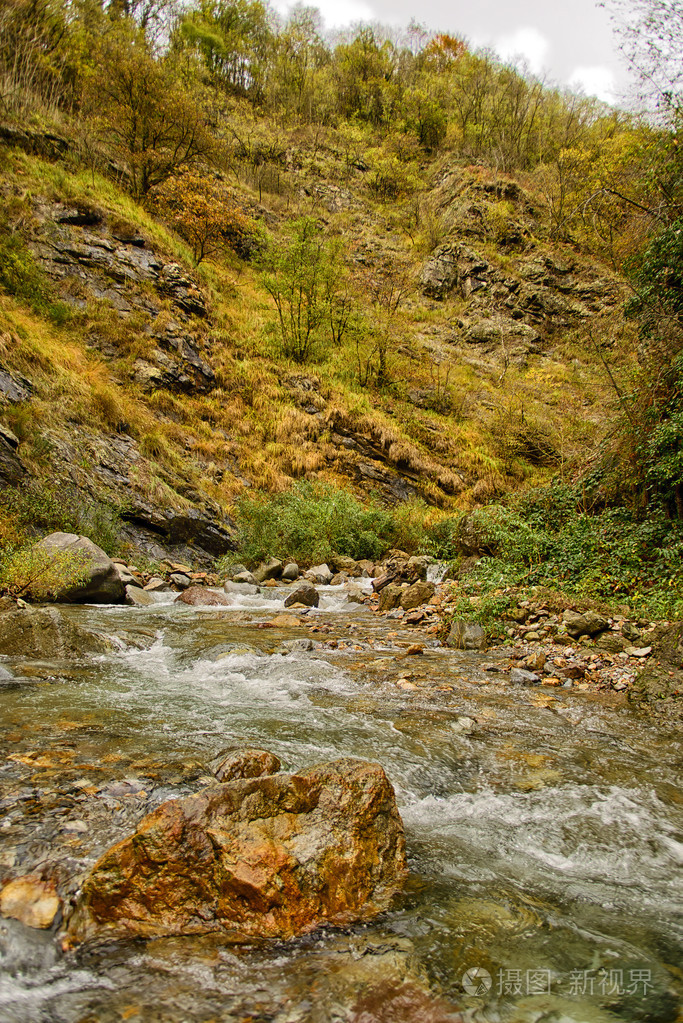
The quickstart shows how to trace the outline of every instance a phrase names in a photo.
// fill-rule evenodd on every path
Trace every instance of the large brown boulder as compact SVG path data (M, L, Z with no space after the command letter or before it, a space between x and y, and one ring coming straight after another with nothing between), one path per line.
M279 774L218 784L184 799L168 801L142 820L135 834L110 848L95 865L83 885L78 905L69 923L64 945L70 947L92 937L142 937L220 932L236 941L270 938L284 939L310 932L324 924L342 925L372 916L385 909L406 876L404 833L392 786L380 766L352 759L319 765L297 775Z
M289 607L295 604L302 604L308 607L319 607L319 594L315 587L309 582L302 582L295 591L289 594L284 602L284 607Z
M405 610L411 610L423 604L428 603L435 594L435 586L434 582L418 581L403 590L400 600L400 606Z

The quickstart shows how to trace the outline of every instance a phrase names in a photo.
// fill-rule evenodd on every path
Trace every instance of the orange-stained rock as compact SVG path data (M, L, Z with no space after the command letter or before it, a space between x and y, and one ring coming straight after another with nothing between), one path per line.
M261 937L284 939L309 932L324 924L342 925L372 916L386 908L406 875L404 834L392 787L380 766L350 759L319 765L299 775L279 774L218 784L185 799L168 801L143 820L134 835L110 848L95 865L83 885L77 908L67 927L66 948L94 936L112 937L193 934L221 931L237 942Z
M207 589L205 586L193 585L184 590L175 600L174 603L181 602L193 606L230 606L230 600L223 594Z
M42 929L49 928L53 923L60 908L60 901L53 883L43 881L34 876L26 875L11 880L0 891L0 913L5 917L16 919L27 926Z
M281 763L278 757L268 751L252 748L233 748L222 752L207 765L220 782L229 782L237 779L254 778L279 772L281 767Z

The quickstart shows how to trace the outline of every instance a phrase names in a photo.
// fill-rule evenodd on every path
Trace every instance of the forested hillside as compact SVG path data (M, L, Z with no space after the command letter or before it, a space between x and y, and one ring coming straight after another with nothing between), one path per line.
M284 21L258 0L189 4L2 0L0 12L0 541L13 552L37 531L62 528L88 533L111 553L127 545L153 559L188 547L205 563L234 547L237 526L271 512L284 522L292 508L354 507L358 522L347 553L378 555L391 544L447 556L508 551L514 567L495 580L532 576L544 559L552 578L587 579L601 557L608 563L587 585L602 594L635 597L678 580L678 517L683 511L680 382L682 159L677 134L681 106L675 84L661 92L658 118L637 116L542 83L451 35L366 25L332 38L314 9L298 8ZM360 510L369 504L381 516L368 525ZM639 53L637 39L625 38L634 64Z

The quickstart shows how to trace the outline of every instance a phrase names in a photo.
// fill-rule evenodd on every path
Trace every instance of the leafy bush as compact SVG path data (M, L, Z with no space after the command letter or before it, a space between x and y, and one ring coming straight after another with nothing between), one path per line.
M480 510L473 515L481 544L491 552L481 559L470 578L471 584L483 594L511 586L544 585L573 595L624 602L652 617L683 615L683 599L680 594L683 583L683 524L658 511L639 521L624 507L607 508L591 515L582 509L579 492L563 486L555 485L525 496L513 507L496 506Z
M288 492L274 496L261 494L241 500L238 510L238 533L239 554L247 563L254 564L269 557L292 557L303 563L323 562L335 553L359 559L364 558L377 559L393 545L397 525L392 514L373 501L366 507L351 494L328 484L297 482Z
M46 317L58 325L67 321L71 315L69 307L64 303L54 299L48 280L35 262L20 236L9 233L5 225L0 224L0 287L7 293L27 303L36 314Z
M5 489L0 497L0 517L11 524L17 536L31 536L37 532L71 532L86 536L99 546L111 557L120 553L121 541L120 532L122 508L99 502L84 501L83 496L67 488L57 492L42 486L39 481L34 480L21 489Z
M81 552L57 552L38 547L35 543L21 546L6 554L0 566L0 594L28 597L40 601L52 598L61 590L84 581L87 577L87 560Z

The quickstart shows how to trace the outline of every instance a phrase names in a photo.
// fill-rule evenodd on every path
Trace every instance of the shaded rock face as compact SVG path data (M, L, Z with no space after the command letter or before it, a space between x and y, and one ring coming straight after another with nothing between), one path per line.
M420 277L420 284L425 295L438 300L445 298L456 285L458 281L458 245L446 244L438 247L424 264Z
M26 471L17 453L19 445L18 439L11 431L0 424L0 487L19 484Z
M405 841L393 789L380 766L359 761L343 760L318 766L298 775L278 774L215 785L185 799L166 802L142 821L134 835L109 849L95 865L83 885L77 907L67 927L66 946L94 937L154 936L222 932L236 941L264 938L284 939L310 932L324 924L342 925L372 916L386 908L406 875Z
M58 532L49 535L39 542L38 547L57 554L68 554L81 559L84 565L84 582L62 588L56 595L57 601L72 603L123 603L126 596L125 586L115 565L105 552L86 537L66 533Z
M13 607L8 610L0 609L0 654L11 656L23 656L44 659L78 658L88 653L104 653L110 651L110 643L102 636L84 629L65 618L56 607L27 607L21 608Z
M215 387L215 374L204 353L206 327L199 322L206 319L207 311L203 295L193 277L178 264L164 261L134 230L108 223L99 211L92 209L73 209L62 204L40 200L35 203L37 229L31 244L32 251L49 275L57 281L78 279L97 298L108 300L123 320L134 311L147 312L150 322L143 328L150 338L149 354L137 360L132 373L137 382L150 389L161 387L185 393L206 393ZM154 321L167 299L173 304L177 318L159 327ZM92 341L107 355L114 356L116 351L108 351L109 341L93 334ZM65 299L80 302L66 291Z

